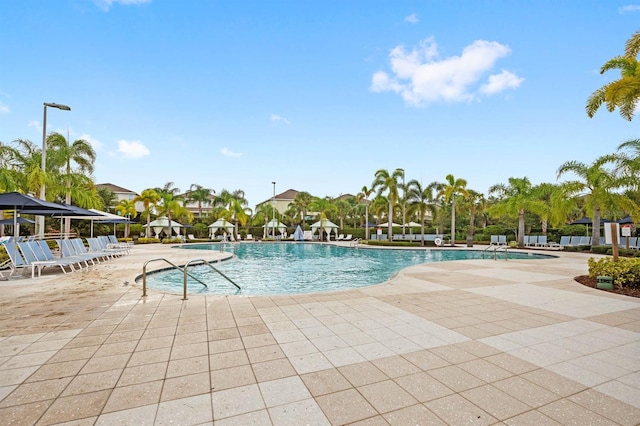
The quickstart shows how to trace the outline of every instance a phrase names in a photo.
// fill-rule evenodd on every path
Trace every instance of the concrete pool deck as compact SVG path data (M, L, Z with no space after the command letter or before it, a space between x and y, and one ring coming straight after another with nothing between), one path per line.
M164 257L178 263L206 256L208 261L224 255L154 246L135 246L129 255L66 276L54 269L39 277L0 281L0 424L38 424L111 425L115 424L316 425L494 424L517 425L636 425L640 423L640 300L583 287L572 279L587 272L587 254L552 252L560 257L544 260L473 260L425 264L407 268L384 284L342 292L287 296L191 296L184 302L179 294L163 294L150 289L143 299L140 285L133 282L147 259Z

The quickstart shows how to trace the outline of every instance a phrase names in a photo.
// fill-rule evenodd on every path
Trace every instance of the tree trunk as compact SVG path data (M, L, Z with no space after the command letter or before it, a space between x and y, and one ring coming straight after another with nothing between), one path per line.
M592 246L599 246L600 244L600 208L594 208L593 213L593 226L592 233L593 235Z
M388 236L387 234L388 241L392 241L393 239L392 221L393 219L393 204L391 199L389 199L388 229Z
M474 214L470 214L470 222L469 229L467 237L467 247L473 247L474 227L474 223L475 219Z
M455 199L453 194L451 200L452 201L451 224L451 241L450 245L455 247Z
M548 222L547 220L543 220L542 223L542 234L546 236L547 234Z
M525 221L525 214L524 210L521 209L519 212L518 227L518 248L524 248L524 243Z

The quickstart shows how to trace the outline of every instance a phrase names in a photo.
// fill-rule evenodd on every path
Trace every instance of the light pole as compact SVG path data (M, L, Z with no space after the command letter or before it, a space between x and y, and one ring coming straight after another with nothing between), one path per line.
M47 107L68 111L72 110L69 106L60 104L52 103L43 103L43 128L42 143L41 166L41 170L44 175L46 172L46 129ZM38 234L41 240L44 238L45 219L44 216L38 216ZM44 179L41 186L40 195L40 199L46 200L46 187Z
M402 212L402 237L404 241L405 229L406 215L405 211L406 205L406 197L405 176L405 170L403 169L399 169L402 173L402 183L403 181L402 187L403 191Z
M272 234L274 241L276 237L275 236L275 188L276 182L274 181L272 182L273 186L273 190L272 207L273 207L272 212Z

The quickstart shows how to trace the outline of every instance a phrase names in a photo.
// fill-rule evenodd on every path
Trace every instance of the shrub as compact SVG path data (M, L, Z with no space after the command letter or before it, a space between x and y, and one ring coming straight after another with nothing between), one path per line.
M183 240L180 238L166 238L161 241L163 245L164 244L172 244L183 243Z
M630 287L635 288L640 287L640 258L622 258L615 262L610 258L601 258L599 259L591 258L588 260L589 276L593 278L600 276L609 276L613 278L614 284L623 287Z
M579 245L577 248L578 251L589 251L591 250L591 246L589 245Z
M138 244L147 244L156 243L160 243L160 239L156 238L139 238L138 240Z
M607 254L607 251L610 250L610 247L606 246L592 246L591 249L592 252L596 254Z

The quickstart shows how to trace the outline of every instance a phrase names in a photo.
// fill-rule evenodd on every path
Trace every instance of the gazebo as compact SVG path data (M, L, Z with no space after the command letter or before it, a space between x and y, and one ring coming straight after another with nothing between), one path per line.
M223 230L231 233L234 229L235 228L233 223L229 222L224 219L219 219L215 221L215 222L208 226L209 230L209 235L212 240L215 234L219 229L223 229Z
M333 231L337 238L339 226L327 219L321 219L321 220L311 225L312 232L315 234L316 230L321 229L326 230L329 241L331 236L331 232Z
M275 219L271 219L266 225L263 225L264 231L264 238L265 238L272 233L273 229L277 229L280 234L283 234L286 230L287 226Z
M170 226L171 231L175 232L179 237L180 233L180 229L184 226L179 223L172 220L170 224L168 218L165 216L161 216L156 219L148 225L153 229L157 239L162 231Z

